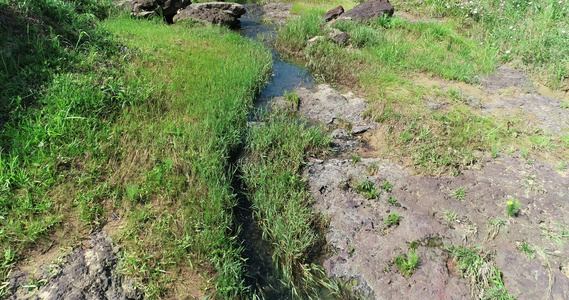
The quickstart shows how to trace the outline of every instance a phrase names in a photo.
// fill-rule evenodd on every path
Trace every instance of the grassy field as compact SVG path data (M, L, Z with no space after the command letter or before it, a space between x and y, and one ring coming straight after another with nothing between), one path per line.
M370 23L338 22L333 26L351 35L351 48L345 49L325 39L307 46L307 40L318 35L325 35L329 30L323 23L321 16L325 10L318 1L314 3L312 9L304 9L299 16L280 30L277 45L280 51L290 58L303 61L320 79L356 89L365 94L371 105L368 116L377 121L387 124L381 138L388 145L382 154L397 158L408 164L418 166L419 172L430 174L455 174L476 161L476 151L496 152L515 147L534 155L549 153L551 160L561 161L569 148L567 135L556 136L535 131L525 126L523 121L514 117L487 117L469 108L467 101L457 89L442 90L422 83L423 79L474 84L483 76L492 72L497 65L505 63L527 69L538 82L559 90L567 89L568 55L560 55L568 50L563 46L569 36L561 29L567 26L566 10L563 10L563 3L535 2L522 10L515 4L504 2L498 16L478 16L461 12L468 11L452 1L430 1L418 3L401 3L393 1L397 11L404 11L414 19L398 17L380 19ZM429 99L439 99L452 105L443 112L432 112L425 104ZM485 12L499 9L486 3L468 4L470 10L483 6ZM506 31L516 29L520 35L506 38ZM551 45L541 52L540 44ZM342 2L328 4L329 9ZM547 141L545 148L538 140ZM535 21L525 22L528 18ZM499 16L508 15L507 19Z
M0 198L0 246L4 254L0 281L4 282L14 264L24 258L29 251L56 237L55 232L66 232L64 236L54 242L60 246L74 245L93 229L105 226L114 214L119 230L111 234L123 250L122 272L129 278L133 278L148 298L164 297L174 292L172 287L192 278L182 276L185 268L200 271L205 279L194 283L209 293L224 298L234 298L248 291L243 281L243 264L233 225L232 208L235 204L228 164L229 155L242 141L249 109L256 91L263 83L271 61L270 53L262 46L221 28L205 27L168 26L159 21L136 20L114 16L97 25L111 9L97 1L2 1L0 5L1 17L18 20L8 27L11 31L2 30L2 70L3 105L3 116L0 176L2 187Z

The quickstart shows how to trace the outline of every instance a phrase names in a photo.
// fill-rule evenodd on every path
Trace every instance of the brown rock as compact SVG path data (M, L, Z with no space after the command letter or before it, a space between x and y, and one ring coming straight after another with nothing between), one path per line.
M323 19L327 22L332 20L344 13L344 9L341 5L331 10L330 10L323 15Z
M369 21L373 19L378 19L385 15L392 16L394 12L394 8L388 0L374 0L365 2L356 6L352 9L342 14L342 18L345 18L357 21Z

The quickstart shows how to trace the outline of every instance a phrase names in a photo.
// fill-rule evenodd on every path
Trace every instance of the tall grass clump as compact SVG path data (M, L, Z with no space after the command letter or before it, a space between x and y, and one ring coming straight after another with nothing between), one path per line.
M243 168L243 175L254 209L254 215L263 233L263 238L273 244L272 257L286 284L290 287L293 298L315 293L323 271L312 262L318 244L322 242L323 237L319 231L320 225L319 217L312 212L309 205L312 200L305 181L301 175L302 168L309 156L325 151L329 140L319 127L308 127L298 124L298 121L282 114L274 114L269 116L265 126L259 126L251 129L247 148L249 157Z
M311 38L318 35L322 35L322 31L321 26L323 22L320 11L312 10L297 18L289 20L285 26L279 29L276 43L276 47L280 50L292 56L299 54L297 52L301 50L306 46L306 42Z

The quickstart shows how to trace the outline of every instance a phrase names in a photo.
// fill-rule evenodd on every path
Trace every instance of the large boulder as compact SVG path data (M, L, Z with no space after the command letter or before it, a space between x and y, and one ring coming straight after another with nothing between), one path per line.
M332 20L344 13L344 9L341 5L337 7L330 10L323 15L323 19L327 22Z
M221 2L206 2L204 3L200 3L192 4L181 10L174 16L173 21L175 23L184 20L191 19L200 21L206 23L227 26L231 28L236 28L240 27L239 17L246 13L246 11L243 5L237 3Z
M191 0L123 0L119 2L122 7L131 12L133 16L140 17L145 17L157 13L162 14L167 20L171 20L178 10L186 7L191 4Z
M385 15L392 16L394 12L394 8L388 0L374 0L365 2L356 6L352 9L342 14L341 19L350 19L356 21L362 21L366 22L371 20L380 18Z

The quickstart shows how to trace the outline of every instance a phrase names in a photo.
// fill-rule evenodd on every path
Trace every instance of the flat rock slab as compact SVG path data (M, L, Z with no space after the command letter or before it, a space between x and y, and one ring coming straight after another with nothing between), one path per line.
M122 278L116 271L119 254L119 250L105 231L99 231L91 234L91 239L84 246L80 246L67 256L66 262L60 264L42 267L43 271L36 280L43 280L47 282L33 294L29 294L24 286L29 284L29 275L22 271L15 271L10 278L10 282L8 287L9 295L7 299L87 299L91 300L108 299L142 299L142 293L134 288L130 283L123 283Z
M493 260L503 274L504 283L510 294L517 294L516 299L568 299L569 295L569 238L565 236L560 244L555 237L569 229L569 220L565 217L569 212L569 173L557 170L554 165L539 163L528 164L516 153L511 157L484 160L482 170L467 170L460 176L449 178L437 178L413 176L400 166L388 160L364 159L355 163L348 159L312 160L304 172L314 199L313 209L331 217L326 241L336 250L324 264L330 276L359 280L359 285L355 289L370 298L383 299L470 299L470 285L460 275L444 247L482 245L484 250L496 253ZM403 277L393 262L395 255L407 254L411 242L418 242L419 267L410 278ZM376 199L368 199L356 192L355 185L363 180L372 181L379 195ZM505 207L510 195L523 204L519 217L505 217ZM537 250L534 260L519 250L517 245L524 241ZM384 221L391 212L401 216L400 225L388 227ZM466 199L460 200L450 195L458 188L466 188ZM502 219L506 224L497 227L491 224L490 219ZM387 181L394 187L391 192L379 188ZM456 214L455 220L445 217L447 211ZM391 197L397 200L398 206L391 205L387 200Z
M546 133L553 134L561 134L569 132L569 108L563 108L564 102L560 100L536 94L526 94L511 98L505 97L493 102L485 104L482 112L489 113L501 112L505 115L521 115L525 121L538 128L542 128Z
M316 92L305 88L299 88L296 91L300 100L299 111L304 117L321 122L325 124L332 124L336 119L347 121L355 125L362 125L366 123L362 116L367 109L368 105L363 98L359 98L352 93L345 94L341 94L330 86L325 84L317 85Z

